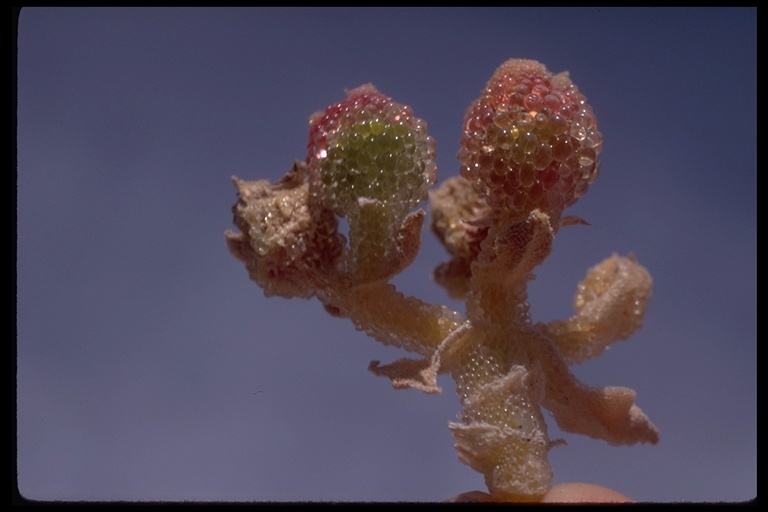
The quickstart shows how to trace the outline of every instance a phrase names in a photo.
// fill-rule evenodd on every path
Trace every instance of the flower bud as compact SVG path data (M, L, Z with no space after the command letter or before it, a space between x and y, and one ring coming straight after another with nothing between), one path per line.
M393 222L399 222L409 210L426 198L427 187L435 181L434 142L427 134L426 123L414 116L410 107L398 103L381 93L370 83L349 91L346 99L311 116L307 162L310 175L310 192L340 216L355 217L361 200L372 200L385 203L393 214Z

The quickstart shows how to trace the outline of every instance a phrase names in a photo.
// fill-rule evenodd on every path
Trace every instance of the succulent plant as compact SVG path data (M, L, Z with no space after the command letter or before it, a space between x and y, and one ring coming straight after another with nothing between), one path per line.
M535 269L549 255L558 227L576 222L573 217L562 217L563 210L583 196L597 177L602 140L594 112L566 73L553 75L537 61L513 59L502 64L466 112L459 159L461 176L449 179L429 194L433 229L454 259L434 274L455 298L467 299L465 313L403 295L388 280L412 262L418 250L424 210L411 211L426 197L429 186L435 182L434 142L410 108L396 102L369 84L350 90L345 99L310 117L308 155L276 183L235 181L239 198L234 208L235 223L242 233L227 232L228 246L268 296L317 297L331 315L347 318L374 339L419 355L421 359L400 359L385 365L373 360L368 370L390 379L395 388L414 388L427 393L439 393L438 373L452 375L462 408L458 421L449 424L460 460L483 474L490 494L467 493L463 498L499 501L541 501L554 478L547 452L561 442L549 439L544 409L548 409L561 430L606 440L610 444L656 443L660 433L636 404L634 390L617 386L597 387L583 385L567 367L601 354L610 344L626 338L641 327L653 284L649 273L631 257L611 256L591 269L576 290L575 315L566 320L535 324L530 316L526 289ZM339 231L339 217L349 224L349 244Z

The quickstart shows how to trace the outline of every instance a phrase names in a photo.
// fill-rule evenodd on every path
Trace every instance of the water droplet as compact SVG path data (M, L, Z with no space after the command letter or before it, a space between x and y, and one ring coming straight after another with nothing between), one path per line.
M560 99L556 95L552 94L547 94L549 95L544 96L543 101L544 105L553 111L555 111L560 107L561 103Z
M591 166L595 162L597 157L595 151L590 148L583 148L579 153L579 164L582 166Z
M502 129L510 129L514 123L512 118L504 112L497 111L493 119L494 125Z
M578 141L583 141L587 135L587 129L582 125L578 124L574 124L571 126L570 135Z
M534 183L536 174L536 170L531 162L525 161L520 167L519 173L520 179L520 183L525 187L530 187Z
M542 98L537 94L531 93L526 96L524 102L525 107L531 111L537 111L543 104Z
M538 143L538 139L536 135L530 132L525 132L520 138L519 143L524 153L528 154L532 154L535 150Z
M568 123L564 117L560 114L553 114L550 118L550 129L554 135L560 135L566 132L568 128Z
M533 155L533 160L532 160L534 167L538 170L542 170L549 166L553 159L552 154L552 149L551 145L545 142L540 142L537 146L535 151Z

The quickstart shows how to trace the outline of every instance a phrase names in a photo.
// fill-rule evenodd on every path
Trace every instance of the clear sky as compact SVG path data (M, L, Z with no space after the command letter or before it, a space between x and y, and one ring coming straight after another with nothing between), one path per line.
M229 177L275 180L306 154L308 116L345 96L344 90L369 82L425 119L436 142L439 179L455 175L463 114L499 64L512 57L538 59L554 72L568 70L596 112L605 141L600 178L569 212L591 223L559 231L552 256L538 269L529 294L534 321L569 317L574 289L588 268L615 252L633 253L654 277L654 294L642 330L574 371L586 384L630 386L637 391L637 402L661 431L660 444L619 447L550 429L550 436L568 441L550 452L557 482L584 481L609 486L639 501L740 501L756 497L756 8L24 8L18 19L17 455L18 487L24 497L43 500L440 501L484 486L481 476L458 461L447 425L460 410L450 379L442 378L443 395L393 390L389 382L366 371L370 360L391 361L409 354L372 341L346 321L328 316L316 301L267 299L224 245L236 192ZM448 256L432 234L425 230L422 251L413 265L394 281L404 292L463 311L429 276Z

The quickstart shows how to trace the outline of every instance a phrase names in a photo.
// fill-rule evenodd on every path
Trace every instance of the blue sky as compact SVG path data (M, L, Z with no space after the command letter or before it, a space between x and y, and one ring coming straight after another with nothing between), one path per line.
M654 277L654 292L642 331L573 371L587 384L632 386L639 404L661 431L660 444L619 447L549 429L568 444L551 450L556 482L583 481L609 486L639 501L742 501L756 496L756 8L24 8L18 19L17 246L17 463L19 491L27 498L45 500L438 501L484 486L481 476L458 461L447 425L460 410L450 379L443 377L441 396L393 390L388 381L366 371L370 359L389 361L408 355L370 340L344 320L329 317L316 301L267 299L225 247L224 230L230 229L235 192L229 177L275 180L306 153L308 116L343 98L345 90L369 82L425 119L437 144L438 178L455 176L463 113L499 64L512 57L539 59L553 72L568 70L596 112L604 138L601 176L569 212L587 219L591 225L560 230L550 257L537 271L529 293L534 321L569 317L574 289L588 268L615 252L633 253ZM429 276L448 255L427 229L416 262L394 281L403 292L462 311Z

